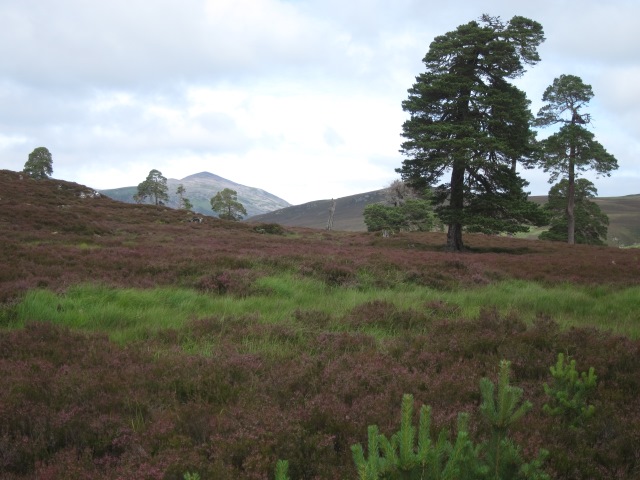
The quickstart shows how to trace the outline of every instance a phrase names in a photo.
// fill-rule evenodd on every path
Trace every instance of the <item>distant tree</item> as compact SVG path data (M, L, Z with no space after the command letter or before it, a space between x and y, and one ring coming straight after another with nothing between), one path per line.
M524 64L535 64L540 60L536 49L544 39L542 25L532 20L517 15L505 24L499 18L483 15L480 22L473 21L434 39L423 61L427 71L418 76L402 106L411 116L402 126L405 140L400 151L407 157L397 171L405 181L418 190L436 185L444 175L449 175L449 181L438 186L435 191L436 214L448 228L447 249L458 251L464 248L462 230L488 233L528 231L528 225L537 225L545 221L540 208L528 200L524 188L529 184L519 177L513 165L517 161L530 166L535 153L531 123L532 116L526 94L507 81L521 76L525 72Z
M169 200L168 191L167 180L160 171L153 169L149 173L146 179L138 185L137 192L134 196L134 200L139 203L145 202L147 198L151 199L156 205L162 205Z
M435 216L433 212L430 195L420 196L418 192L402 181L395 181L384 191L385 203L367 205L364 210L364 221L368 231L379 231L388 230L396 232L401 230L410 231L431 231L435 224Z
M188 210L192 210L193 206L189 199L183 196L186 192L186 190L183 184L179 184L176 190L176 194L179 198L179 208L182 209Z
M393 206L399 206L407 200L420 198L418 192L407 183L400 180L394 180L384 191L385 204Z
M608 217L592 199L597 196L597 191L593 183L586 179L580 178L575 181L574 196L575 238L575 243L601 245L606 244L609 221ZM543 240L562 241L567 243L568 227L567 209L569 184L568 179L564 179L551 188L548 197L548 202L544 207L550 214L551 221L549 230L542 233L539 238Z
M583 83L582 78L572 75L560 75L544 92L543 101L548 103L538 111L536 122L537 126L546 126L561 123L562 125L559 131L541 142L544 155L543 164L545 172L551 172L550 183L554 182L560 177L567 178L566 207L567 231L566 239L569 244L576 244L576 227L577 223L576 208L576 178L579 173L588 170L595 170L598 175L609 176L611 171L619 167L614 156L608 153L603 146L594 139L594 135L583 126L590 123L591 116L580 112L593 96L592 86Z
M426 200L416 199L410 199L401 205L396 207L382 204L372 204L365 207L364 214L364 221L368 231L377 231L388 230L396 232L401 231L431 231L436 224L433 208L430 202Z
M237 201L237 192L228 188L226 188L212 197L210 200L212 210L218 213L219 218L229 220L237 221L242 219L247 213L242 203Z
M44 147L38 147L29 154L28 159L24 166L24 173L35 179L45 179L50 177L52 173L52 156L48 149Z
M366 205L363 213L364 217L364 222L369 232L373 232L387 230L398 231L403 223L403 218L399 208L379 203Z

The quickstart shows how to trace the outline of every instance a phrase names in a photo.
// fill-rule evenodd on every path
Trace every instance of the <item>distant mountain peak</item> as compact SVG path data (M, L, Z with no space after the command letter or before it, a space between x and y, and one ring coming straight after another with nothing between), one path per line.
M248 217L269 212L291 206L288 202L262 189L242 185L209 172L204 171L179 179L168 178L167 182L169 197L168 206L177 207L179 203L176 193L177 186L181 184L185 187L186 191L185 197L189 199L194 207L192 211L206 215L215 215L210 206L210 199L217 193L225 188L230 188L237 191L237 197L247 211ZM136 188L132 186L116 189L104 190L100 192L114 199L132 203Z
M205 171L190 175L181 179L181 181L196 180L213 180L223 182L236 183L229 180L209 172Z

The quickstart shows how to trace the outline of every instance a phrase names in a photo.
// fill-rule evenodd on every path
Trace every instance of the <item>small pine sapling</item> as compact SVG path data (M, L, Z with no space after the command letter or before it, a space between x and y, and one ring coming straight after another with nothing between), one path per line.
M275 470L275 480L289 480L288 471L289 464L288 461L284 460L278 460Z
M431 408L423 405L420 410L420 417L417 432L413 424L413 413L414 397L408 393L404 395L402 401L400 429L388 439L374 424L368 428L368 451L366 456L362 445L356 444L351 447L358 480L550 480L549 476L542 470L542 464L548 452L542 450L538 458L527 464L521 458L519 448L511 442L507 436L508 428L532 408L531 402L522 401L522 389L509 385L509 374L510 362L501 361L497 395L494 384L486 378L482 379L480 386L483 400L480 410L491 429L490 439L475 445L469 431L469 414L459 413L456 438L453 443L448 440L446 429L441 430L435 443L431 438ZM281 460L276 469L276 480L287 480L286 467L278 477Z
M487 469L480 464L478 456L479 449L472 443L468 430L468 414L460 414L458 420L458 430L456 440L453 444L449 441L445 430L441 431L436 442L432 442L430 434L431 408L423 405L420 411L420 416L416 445L416 430L412 423L414 399L412 395L405 394L402 401L401 422L400 430L389 439L379 432L377 426L370 426L368 430L368 458L360 444L352 446L353 459L358 473L358 480L370 480L387 479L392 480L417 479L475 479L482 478Z
M553 378L552 385L544 384L544 390L551 400L543 406L543 411L552 416L559 416L567 420L571 427L575 427L595 414L595 406L587 403L596 387L597 379L594 368L590 367L588 372L579 373L576 369L576 361L571 359L567 365L563 354L559 352L556 365L549 368Z
M491 471L488 478L495 479L546 479L550 478L541 470L542 463L547 454L546 450L540 451L539 458L528 464L523 462L519 449L507 436L509 427L521 418L533 408L530 401L522 401L523 389L509 385L510 361L501 361L496 395L494 384L487 378L481 379L480 386L482 400L480 411L485 420L489 424L491 431L489 440L483 444L487 463Z

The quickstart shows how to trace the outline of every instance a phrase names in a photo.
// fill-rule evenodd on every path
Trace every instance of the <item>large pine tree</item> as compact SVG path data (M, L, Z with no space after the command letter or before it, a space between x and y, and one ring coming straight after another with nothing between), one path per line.
M407 157L398 171L404 180L417 189L438 185L434 197L437 215L448 227L447 248L458 251L464 248L462 237L463 230L489 233L526 231L529 224L541 224L544 218L539 208L527 200L526 181L519 177L515 168L516 162L531 163L534 155L533 134L530 128L532 117L526 95L507 80L522 76L525 64L533 65L539 61L537 47L544 39L542 25L519 15L504 24L500 19L485 15L478 21L473 21L434 39L423 61L427 71L419 75L402 107L411 116L403 125L404 140L401 151ZM445 175L450 179L444 183L437 184Z

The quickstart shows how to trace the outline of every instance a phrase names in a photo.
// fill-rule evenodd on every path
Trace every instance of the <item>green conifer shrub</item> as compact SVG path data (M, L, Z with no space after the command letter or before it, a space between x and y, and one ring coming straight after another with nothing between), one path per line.
M559 353L556 365L549 368L554 380L551 385L544 383L544 390L551 400L543 406L543 411L552 416L559 416L563 418L573 427L592 417L596 411L594 405L587 403L596 387L597 379L594 367L590 368L588 372L579 373L576 369L576 360L570 360L567 364L563 353Z
M542 464L548 453L542 450L537 458L529 463L524 462L520 454L520 448L508 438L508 429L532 408L532 403L522 400L523 390L509 384L510 362L502 360L496 392L494 383L484 377L479 384L482 397L480 413L490 428L489 438L478 443L474 442L469 429L470 416L466 413L459 414L455 441L450 441L446 430L442 429L434 442L431 433L431 407L423 405L420 410L418 429L413 424L414 396L406 393L402 400L400 429L389 438L380 432L377 425L368 426L368 445L366 454L361 444L352 445L351 449L358 480L445 480L550 480L549 476L543 471ZM288 480L287 472L288 464L284 461L279 461L276 470L276 480Z

